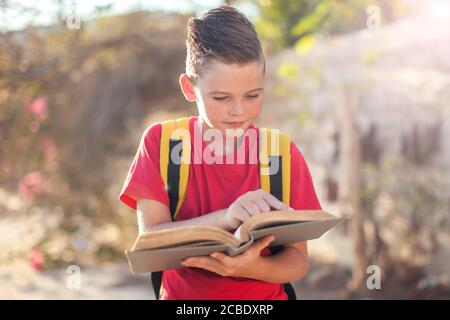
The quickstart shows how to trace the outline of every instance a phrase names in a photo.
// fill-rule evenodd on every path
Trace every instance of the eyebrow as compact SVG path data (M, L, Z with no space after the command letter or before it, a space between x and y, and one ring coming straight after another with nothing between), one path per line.
M208 93L210 94L229 94L228 92L220 91L214 90L216 91L212 91ZM248 91L245 93L249 93L254 91L263 90L263 89L261 86L260 88L256 88Z

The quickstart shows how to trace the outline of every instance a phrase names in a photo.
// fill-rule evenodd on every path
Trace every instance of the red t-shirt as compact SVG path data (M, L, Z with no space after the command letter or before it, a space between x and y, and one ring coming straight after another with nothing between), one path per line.
M177 221L193 218L228 207L240 196L249 191L260 189L260 183L259 162L251 164L251 161L228 163L224 160L222 164L194 164L194 152L204 152L207 143L200 143L201 147L194 148L193 138L192 143L191 162L188 183L184 201L176 218ZM195 268L177 269L163 271L163 285L164 291L161 296L161 300L181 299L204 300L208 299L265 300L286 300L287 296L282 285L247 278L225 277L203 269ZM160 151L161 123L155 123L145 130L136 155L131 166L119 197L122 202L136 211L136 200L142 198L157 200L169 207L169 198L159 171L159 155ZM291 183L290 206L296 210L320 210L321 207L315 192L311 176L305 160L295 144L291 142ZM193 116L189 120L191 137L194 137L194 129L200 138L200 130L197 125L199 117ZM235 152L235 156L245 144L246 159L248 160L249 146L259 144L251 144L247 137ZM261 252L262 256L270 255L270 250L266 248ZM254 124L248 128L259 130Z

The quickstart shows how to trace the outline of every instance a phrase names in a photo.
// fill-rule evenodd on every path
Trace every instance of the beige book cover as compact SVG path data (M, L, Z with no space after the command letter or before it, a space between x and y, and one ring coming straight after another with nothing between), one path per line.
M270 247L319 238L327 231L348 217L337 217L322 210L303 210L301 211L274 211L263 213L250 217L233 233L214 226L189 226L143 233L138 236L131 250L125 252L133 273L139 273L152 272L170 269L184 268L180 263L185 257L207 255L214 251L222 251L231 256L238 255L247 249L254 241L267 235L274 235L275 239L270 245Z

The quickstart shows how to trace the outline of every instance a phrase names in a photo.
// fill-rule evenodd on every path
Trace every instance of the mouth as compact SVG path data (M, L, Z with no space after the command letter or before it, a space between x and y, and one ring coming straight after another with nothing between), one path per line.
M246 121L230 121L228 122L223 122L228 126L232 126L230 127L238 128L242 126L245 122Z

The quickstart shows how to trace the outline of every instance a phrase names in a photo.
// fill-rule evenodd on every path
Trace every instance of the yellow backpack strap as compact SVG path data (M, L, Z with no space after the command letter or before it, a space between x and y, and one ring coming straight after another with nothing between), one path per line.
M276 129L260 128L259 146L260 176L261 188L270 193L289 206L290 206L290 164L291 160L290 147L291 141L289 135ZM289 300L296 300L296 293L291 283L284 283L283 288L287 295ZM268 247L273 256L283 250L284 245Z
M260 178L261 188L272 194L284 203L290 206L290 172L291 168L290 164L291 160L290 148L291 140L289 135L276 129L260 128L259 161L260 159Z
M191 142L188 117L184 117L176 120L168 120L162 122L162 130L160 144L160 173L169 194L170 208L172 219L174 222L184 200L189 174L189 168L191 157Z

